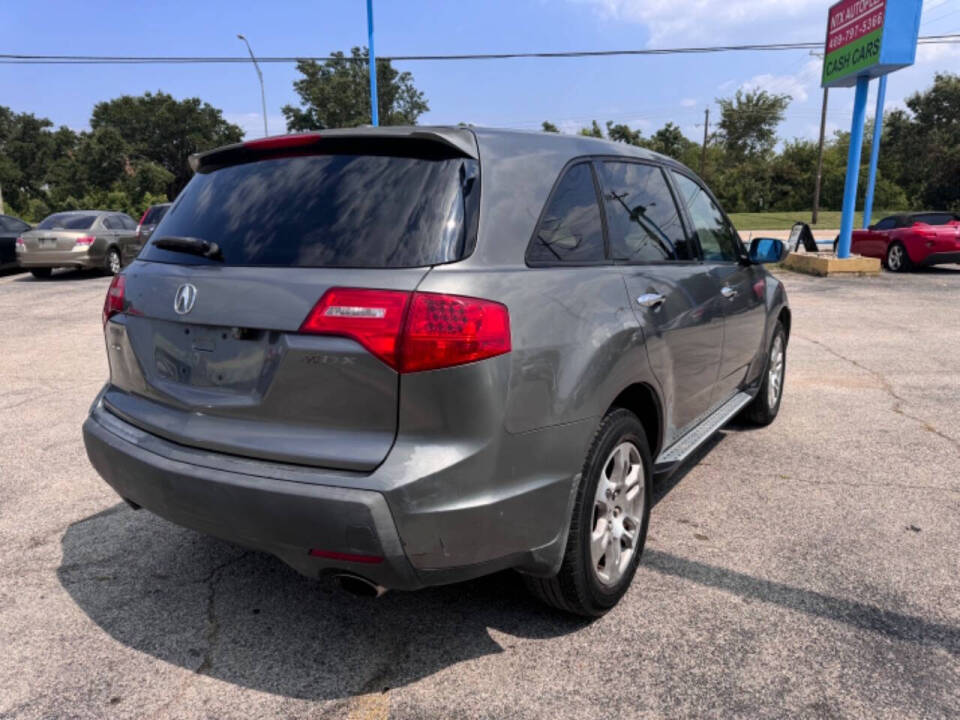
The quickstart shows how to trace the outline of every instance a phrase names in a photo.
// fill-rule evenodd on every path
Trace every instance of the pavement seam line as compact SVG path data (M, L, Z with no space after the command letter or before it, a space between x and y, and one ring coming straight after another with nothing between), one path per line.
M908 401L896 393L888 379L881 373L868 367L857 361L846 356L820 341L797 334L800 339L812 343L838 358L870 374L878 380L882 390L888 394L894 401L894 405L891 409L894 413L909 419L921 425L923 429L937 436L951 444L960 455L960 441L942 432L929 421L906 412L902 407Z

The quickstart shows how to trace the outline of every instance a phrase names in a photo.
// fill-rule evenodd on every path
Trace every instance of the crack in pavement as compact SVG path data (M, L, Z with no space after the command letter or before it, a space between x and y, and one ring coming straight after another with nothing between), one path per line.
M202 661L195 671L197 675L205 674L212 668L213 658L219 639L219 622L216 616L216 588L220 578L220 574L228 567L241 561L252 555L251 551L246 551L213 568L210 572L201 582L207 585L208 591L206 615L207 619L207 629L205 635L207 646Z
M871 375L879 381L882 390L886 392L895 401L891 411L921 425L923 429L937 436L951 444L960 455L960 440L944 433L927 420L909 413L903 409L903 405L907 403L906 399L897 394L892 385L883 373L870 368L855 360L846 356L820 341L794 333L794 336L811 343L819 347L838 358Z

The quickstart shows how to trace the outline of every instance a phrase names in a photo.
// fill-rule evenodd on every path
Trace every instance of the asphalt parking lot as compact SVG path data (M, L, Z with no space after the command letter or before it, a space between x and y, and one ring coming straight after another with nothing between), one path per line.
M510 573L451 587L366 600L344 594L329 583L300 577L278 561L171 525L125 506L89 467L80 438L80 423L107 373L99 315L108 279L81 273L63 273L43 283L25 275L0 276L0 701L1 718L477 717L550 718L677 717L957 717L960 695L960 266L907 275L833 280L783 274L794 311L783 406L777 422L762 431L730 426L683 472L657 487L646 553L631 590L619 607L594 623L568 618L537 604Z

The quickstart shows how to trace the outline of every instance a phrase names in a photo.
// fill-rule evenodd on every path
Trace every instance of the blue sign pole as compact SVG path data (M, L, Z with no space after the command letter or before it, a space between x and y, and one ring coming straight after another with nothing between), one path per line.
M879 78L874 127L871 148L868 181L864 208L863 227L868 229L872 215L878 158L882 132L883 118L883 112L887 80L887 75L883 75Z
M841 227L837 252L837 258L845 258L849 257L856 202L859 170L862 149L863 131L869 82L869 76L863 74L857 78L852 122L842 209Z
M370 83L371 109L372 107L371 117L373 126L378 126L378 111L377 90L376 65L374 47L374 28L372 0L367 0L368 40L369 69Z

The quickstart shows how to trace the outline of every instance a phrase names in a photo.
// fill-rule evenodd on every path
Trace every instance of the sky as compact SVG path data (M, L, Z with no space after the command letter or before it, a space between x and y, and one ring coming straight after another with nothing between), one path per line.
M760 88L793 96L780 137L817 137L821 104L820 61L806 50L695 55L397 63L398 69L409 71L431 107L419 124L473 123L479 125L536 129L544 119L571 133L593 120L623 122L648 134L672 120L691 138L702 137L704 111L708 106L716 119L715 98L730 96L739 88ZM377 55L629 49L823 40L829 0L374 0ZM244 32L258 56L317 56L367 43L365 0L313 0L227 1L33 0L0 3L0 53L139 55L243 55L247 51L235 34ZM244 128L248 138L262 135L259 86L252 65L0 65L0 105L50 118L56 124L84 130L95 103L121 95L161 90L180 98L197 96L223 110L225 117ZM936 71L960 72L960 45L919 47L916 65L890 75L886 108L902 106L904 98L931 85ZM277 135L285 130L281 106L299 102L292 85L298 74L293 64L264 64L269 132ZM920 35L960 33L960 0L925 0ZM827 130L849 129L853 90L831 90Z

